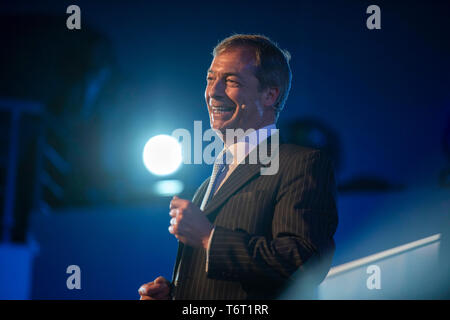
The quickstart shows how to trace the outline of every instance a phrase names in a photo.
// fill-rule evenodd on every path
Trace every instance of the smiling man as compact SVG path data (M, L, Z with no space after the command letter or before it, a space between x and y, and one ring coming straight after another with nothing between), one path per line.
M232 49L226 50L224 49L215 49L215 57L208 71L207 78L207 85L205 93L205 97L208 108L212 128L218 130L224 134L226 129L258 129L273 123L274 125L276 113L273 107L280 96L280 86L266 84L263 89L256 76L257 68L255 58L255 53L252 48L243 46ZM285 83L285 94L287 95L289 88L289 83ZM289 70L287 67L285 71L289 77Z
M337 214L335 202L335 184L331 162L318 150L287 144L278 144L276 121L286 102L291 83L290 56L267 37L256 35L235 35L221 41L213 51L214 58L208 71L205 98L210 118L211 127L218 132L224 143L224 148L217 158L211 176L199 188L191 201L174 197L170 204L170 232L180 241L172 281L159 277L152 282L142 285L139 291L142 300L163 299L269 299L278 298L290 284L295 284L301 292L296 297L314 298L314 290L328 272L334 250L333 236L337 226ZM271 145L269 159L279 161L279 169L269 174L262 174L261 168L267 164L261 161L261 149L268 150ZM252 156L259 161L251 162Z

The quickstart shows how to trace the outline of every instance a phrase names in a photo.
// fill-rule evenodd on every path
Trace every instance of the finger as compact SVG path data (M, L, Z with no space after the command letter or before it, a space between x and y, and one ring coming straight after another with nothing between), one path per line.
M138 290L139 294L142 295L146 295L147 293L148 288L153 285L154 282L149 282L151 283L143 284Z
M175 226L178 222L176 218L173 218L170 220L170 224L174 226L174 224Z
M158 284L154 283L155 284L151 287L149 289L148 287L145 295L154 297L162 292L164 292L167 287L168 287L167 284L163 284L159 283Z
M166 287L167 287L167 283L163 283L159 282L157 284L154 280L153 282L148 283L141 286L138 291L140 295L150 295L155 294Z
M176 217L177 214L179 210L177 209L172 209L169 211L169 215L172 217Z
M179 225L178 223L174 225L171 224L168 228L169 232L170 233L174 235L179 233Z
M170 299L170 290L168 289L163 292L153 295L145 295L140 297L140 300L166 300Z
M163 283L167 284L170 282L167 279L162 276L157 277L154 281L154 283Z
M181 209L177 209L176 215L175 218L176 219L178 223L182 220L186 213L185 211Z
M183 208L187 207L187 204L191 201L184 199L183 199L176 197L178 198L173 198L170 204L170 209L179 208Z
M170 202L169 208L172 209L176 208L180 206L180 200L183 200L177 197L176 199L174 196Z
M197 238L197 235L194 233L192 228L181 225L177 223L177 224L169 226L169 232L174 235Z
M177 220L177 223L171 225L172 229L171 227L172 232L175 236L175 234L181 235L185 235L187 230L185 228L183 225L184 225L184 223Z

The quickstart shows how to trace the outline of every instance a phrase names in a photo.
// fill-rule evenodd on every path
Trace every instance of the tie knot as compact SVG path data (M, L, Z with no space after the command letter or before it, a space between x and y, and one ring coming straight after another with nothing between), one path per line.
M222 171L223 171L226 166L231 163L232 163L233 157L232 153L229 150L225 149L223 149L216 158L214 163L213 170L213 175L214 177Z
M214 164L217 165L227 165L232 163L233 159L233 154L227 149L223 149L216 158Z

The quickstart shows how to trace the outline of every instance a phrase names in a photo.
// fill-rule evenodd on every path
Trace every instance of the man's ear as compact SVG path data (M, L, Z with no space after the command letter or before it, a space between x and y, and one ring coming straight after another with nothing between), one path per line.
M263 104L265 107L269 107L273 106L276 102L280 93L280 91L278 87L270 87L264 90L263 99Z

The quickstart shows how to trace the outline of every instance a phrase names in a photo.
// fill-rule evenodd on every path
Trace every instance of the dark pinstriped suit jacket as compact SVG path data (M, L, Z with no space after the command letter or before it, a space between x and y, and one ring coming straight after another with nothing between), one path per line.
M317 287L329 270L334 249L333 236L337 226L337 212L335 202L335 184L332 166L329 159L320 151L289 144L281 144L279 150L279 169L276 175L260 175L261 164L248 164L248 158L235 169L206 206L204 212L216 228L210 245L208 271L206 273L206 251L202 248L193 248L180 243L172 279L174 299L276 299L284 288L295 280L310 279L304 282L304 297L310 298L311 288ZM209 182L209 177L198 189L193 198L193 204L200 206Z

